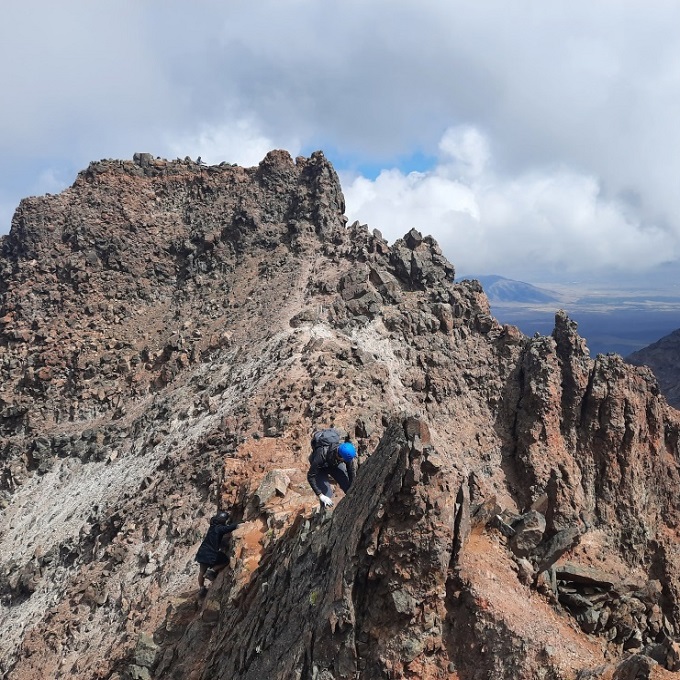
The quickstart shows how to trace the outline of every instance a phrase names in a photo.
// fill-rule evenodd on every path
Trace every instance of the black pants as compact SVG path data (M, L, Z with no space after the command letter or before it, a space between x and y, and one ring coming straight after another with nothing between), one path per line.
M347 493L350 487L350 484L345 463L342 463L337 466L321 470L315 475L315 480L320 489L324 490L324 495L331 497L333 494L331 485L329 481L329 474L338 483L343 492Z

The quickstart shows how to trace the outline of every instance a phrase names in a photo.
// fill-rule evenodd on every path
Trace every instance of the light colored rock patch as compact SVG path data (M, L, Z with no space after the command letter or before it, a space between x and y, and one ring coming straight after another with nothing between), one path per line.
M381 319L377 319L368 325L353 331L351 335L352 341L357 344L360 349L373 355L376 360L384 364L389 372L389 381L387 386L390 402L410 413L413 409L413 404L404 396L409 393L401 379L405 363L394 354L394 345L390 340Z

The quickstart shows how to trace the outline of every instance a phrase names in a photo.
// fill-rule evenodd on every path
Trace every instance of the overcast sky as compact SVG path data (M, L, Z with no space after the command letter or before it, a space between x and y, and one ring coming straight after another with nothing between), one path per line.
M4 0L0 24L0 233L8 233L12 215L21 197L65 189L91 160L131 157L138 150L169 158L200 155L207 163L231 162L255 166L271 148L285 148L294 156L322 149L341 175L349 216L380 230L390 243L413 227L436 238L459 273L498 274L531 282L602 277L650 276L661 267L677 274L680 251L680 2L611 0L469 0L193 0Z

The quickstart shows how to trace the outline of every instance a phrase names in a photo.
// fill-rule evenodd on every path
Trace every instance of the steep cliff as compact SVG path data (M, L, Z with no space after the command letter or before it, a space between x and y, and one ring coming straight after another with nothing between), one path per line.
M680 328L648 346L630 354L626 359L631 364L641 366L648 366L653 372L659 383L660 388L670 404L680 409Z
M453 283L454 270L434 241L414 229L392 245L360 223L347 226L338 176L320 152L298 160L275 150L255 169L160 160L143 153L128 161L93 162L63 194L23 200L3 243L0 264L0 444L2 511L0 522L0 671L9 678L461 678L593 678L670 677L680 666L675 639L680 631L678 505L680 422L647 369L631 367L613 355L592 360L572 321L558 312L553 336L528 338L492 319L482 287L473 282ZM331 512L322 513L306 481L309 435L330 423L347 431L360 448L358 481ZM229 507L244 523L235 531L230 568L218 576L205 599L197 598L195 551L216 507Z

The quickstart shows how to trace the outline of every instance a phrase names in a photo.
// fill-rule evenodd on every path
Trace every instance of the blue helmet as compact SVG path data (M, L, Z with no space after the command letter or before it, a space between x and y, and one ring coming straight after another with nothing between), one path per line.
M338 448L338 453L342 459L346 462L348 462L355 458L357 454L355 448L353 444L349 442L343 442Z

